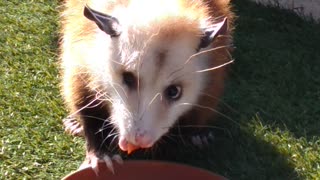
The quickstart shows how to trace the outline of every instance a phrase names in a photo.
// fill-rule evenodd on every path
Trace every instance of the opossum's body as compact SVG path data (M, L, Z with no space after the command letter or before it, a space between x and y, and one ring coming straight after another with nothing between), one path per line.
M162 137L166 134L175 123L182 119L184 124L188 123L194 126L205 123L213 113L212 109L217 105L217 101L223 90L223 83L226 71L225 66L212 70L202 71L222 65L230 61L229 48L230 50L233 15L229 9L228 0L92 0L87 2L79 0L66 0L65 9L62 15L62 29L61 62L63 81L62 86L64 99L72 114L78 118L83 128L87 146L87 152L99 157L107 156L110 151L109 147L112 142L118 141L119 147L126 152L136 148L150 148Z

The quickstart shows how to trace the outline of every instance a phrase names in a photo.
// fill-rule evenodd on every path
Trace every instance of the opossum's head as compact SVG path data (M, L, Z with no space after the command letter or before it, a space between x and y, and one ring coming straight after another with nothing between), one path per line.
M119 131L119 145L122 150L129 151L135 148L149 148L162 137L179 118L192 108L192 104L196 104L205 83L205 75L199 72L206 68L210 55L201 52L207 50L217 35L226 29L226 18L215 25L208 23L208 18L198 18L190 19L182 15L170 14L170 12L161 17L141 17L135 14L127 14L129 10L118 13L118 17L110 16L85 7L85 16L96 23L99 28L96 35L96 43L99 50L95 56L100 60L95 59L93 71L97 71L97 81L104 86L108 94L106 99L110 101L111 121Z

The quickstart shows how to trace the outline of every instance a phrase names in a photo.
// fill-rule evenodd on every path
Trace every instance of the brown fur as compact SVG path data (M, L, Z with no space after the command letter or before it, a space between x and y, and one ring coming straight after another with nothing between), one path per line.
M88 4L98 11L108 13L112 11L113 5L107 2L105 7L95 5L93 0L87 2L84 0L65 0L65 9L61 15L62 28L61 32L62 36L61 52L62 82L62 93L66 104L71 114L76 113L84 106L94 99L96 92L94 92L92 87L96 85L92 83L94 78L83 62L81 52L85 52L87 48L91 46L94 40L94 35L97 30L96 24L83 16L83 7ZM228 29L223 36L218 37L211 46L213 47L228 46L232 43L232 33L233 29L234 15L230 10L229 0L205 0L201 1L193 0L178 0L182 7L180 12L192 19L203 19L203 17L209 18L213 23L221 21L224 17L228 17ZM203 92L203 95L199 97L197 104L205 107L216 108L223 91L225 78L227 73L227 67L222 67L213 71L203 72L207 74L206 87ZM182 31L191 31L199 30L187 23L180 23L186 20L177 18L175 21L163 21L164 23L168 22L167 26L171 27L161 32L159 38L167 39L174 38ZM184 121L192 125L200 125L205 124L214 113L210 110L205 108L200 108L195 106L192 110L186 113L183 117ZM208 67L215 67L230 61L229 51L231 51L231 47L226 47L210 52L212 59L208 63ZM105 101L104 104L99 104L97 111L86 110L87 114L101 113L108 110L108 105ZM91 132L85 132L87 139L102 138ZM159 51L159 65L163 64L162 60L165 56L165 52ZM119 0L117 5L121 4L126 6L130 0ZM99 145L89 145L86 150L90 152L90 148L97 149ZM82 121L79 122L86 126L91 126L92 124ZM166 18L165 13L164 15L160 18ZM108 118L103 115L99 117ZM141 12L141 9L136 10Z

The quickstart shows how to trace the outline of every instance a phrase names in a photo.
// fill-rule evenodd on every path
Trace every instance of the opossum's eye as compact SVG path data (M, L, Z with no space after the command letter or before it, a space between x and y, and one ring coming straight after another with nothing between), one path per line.
M123 78L123 83L130 89L135 89L136 87L137 81L136 83L136 78L133 73L129 72L125 72L122 74Z
M171 85L167 87L164 93L166 98L169 100L178 100L181 96L182 92L182 88L180 86L176 85Z

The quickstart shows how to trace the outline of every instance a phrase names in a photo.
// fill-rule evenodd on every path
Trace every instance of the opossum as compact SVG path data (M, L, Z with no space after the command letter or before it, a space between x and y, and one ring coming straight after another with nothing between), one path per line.
M229 51L232 49L232 36L234 15L230 9L229 0L73 0L65 0L61 21L61 48L62 95L71 114L70 117L75 117L78 121L70 120L66 121L74 132L82 131L86 141L87 159L94 169L99 160L104 160L112 171L112 156L110 148L112 143L117 142L119 149L130 152L140 148L151 148L163 137L180 121L184 124L195 126L205 124L214 113L219 99L223 91L224 81L226 74L227 65L233 62Z

